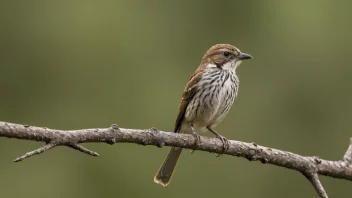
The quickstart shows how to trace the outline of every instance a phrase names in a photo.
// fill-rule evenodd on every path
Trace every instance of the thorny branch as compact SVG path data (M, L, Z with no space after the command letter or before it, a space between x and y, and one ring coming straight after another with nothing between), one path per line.
M29 152L15 160L16 163L29 157L51 149L57 146L67 146L74 149L93 156L98 156L98 153L89 150L78 144L80 143L95 142L104 142L110 144L122 142L135 143L145 145L155 145L159 147L168 146L175 146L189 149L193 149L221 154L223 148L221 140L215 138L201 137L201 142L197 145L194 144L194 136L187 134L181 134L159 131L154 128L145 130L120 128L115 124L108 128L85 129L77 130L59 130L4 122L0 122L0 137L14 138L21 139L45 142L47 144L42 147L33 151ZM303 156L293 153L272 148L261 146L254 143L249 143L231 140L229 148L225 154L234 156L243 157L251 161L259 161L265 164L267 163L295 170L301 172L310 181L321 198L327 198L328 196L319 179L318 175L323 175L352 181L352 139L351 137L349 146L342 160L336 161L325 160L315 156Z

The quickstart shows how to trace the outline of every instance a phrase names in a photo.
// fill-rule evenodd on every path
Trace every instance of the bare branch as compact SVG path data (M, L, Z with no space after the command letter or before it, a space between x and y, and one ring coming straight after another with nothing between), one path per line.
M166 146L174 146L194 150L194 149L221 154L223 150L222 141L216 138L200 137L200 143L195 145L194 136L189 134L182 134L158 131L154 128L146 130L119 128L115 123L109 128L92 129L70 130L59 130L4 122L0 122L0 137L14 138L44 142L48 144L41 148L28 153L22 157L16 159L15 161L20 161L35 154L39 154L56 146L67 146L74 149L93 156L98 156L98 153L89 150L79 145L79 143L96 142L104 142L110 144L118 142L135 143L145 145L154 145L159 147ZM246 158L251 161L259 161L265 164L267 163L295 170L304 174L311 182L321 197L328 197L319 180L318 175L323 175L352 181L352 137L350 144L342 160L336 161L325 160L315 156L303 156L293 153L272 148L261 146L254 143L249 143L232 140L230 142L229 148L224 154Z
M352 138L350 138L350 144L344 156L344 161L349 162L347 163L352 164Z
M15 159L14 162L19 162L25 159L34 155L40 154L55 147L56 145L52 143L51 143L44 145L44 146L37 149L33 151L29 152L22 156Z
M320 181L317 173L313 173L308 171L308 172L303 173L305 176L311 183L320 197L321 198L328 198L328 196Z
M82 152L92 156L99 156L99 154L95 152L85 148L85 147L82 146L77 144L72 144L74 145L69 145L69 147Z

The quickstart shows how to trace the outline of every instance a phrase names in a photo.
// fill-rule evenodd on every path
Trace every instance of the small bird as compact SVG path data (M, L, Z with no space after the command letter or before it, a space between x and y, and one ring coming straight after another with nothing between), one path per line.
M236 69L240 64L242 60L251 59L251 55L242 52L234 46L229 44L218 44L211 47L204 55L198 68L190 78L187 83L185 88L179 105L177 118L174 130L175 133L186 133L194 135L196 144L200 143L200 137L197 132L208 130L223 142L223 153L225 153L229 147L229 141L224 137L212 129L223 120L229 111L238 93L239 85L239 80L236 74ZM154 177L154 182L166 187L170 182L176 165L183 148L173 147L172 148L162 165Z

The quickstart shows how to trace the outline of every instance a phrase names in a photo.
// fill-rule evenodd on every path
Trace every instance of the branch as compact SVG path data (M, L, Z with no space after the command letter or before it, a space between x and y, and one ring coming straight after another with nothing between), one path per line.
M83 147L78 143L97 142L104 142L109 144L113 144L118 142L135 143L145 145L154 145L159 147L166 146L175 146L194 150L198 150L221 154L223 149L222 141L215 138L201 137L198 145L194 144L194 136L189 134L182 134L159 131L155 128L144 130L119 128L115 123L109 128L70 130L59 130L4 122L0 122L0 137L4 137L45 142L46 145L36 150L30 152L21 157L17 158L15 162L21 161L26 158L43 152L58 146L66 146L93 156L98 156L98 154ZM323 160L315 156L303 156L293 153L272 148L261 146L254 143L249 143L231 140L229 148L224 154L246 158L251 161L258 161L279 166L284 167L298 171L305 175L313 185L321 198L328 197L324 189L319 180L318 174L352 181L352 137L349 146L342 160L336 161Z
M328 198L328 196L322 185L320 181L317 173L315 172L313 173L308 171L308 172L303 173L304 175L311 183L320 197L323 198Z

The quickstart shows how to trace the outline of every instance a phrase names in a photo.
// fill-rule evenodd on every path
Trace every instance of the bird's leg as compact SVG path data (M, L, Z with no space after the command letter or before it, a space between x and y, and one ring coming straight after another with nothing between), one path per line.
M224 154L229 149L230 145L230 143L228 139L218 133L208 126L207 129L212 133L219 139L222 141L223 145L223 149L222 153L217 155L217 157L218 157Z
M194 135L195 141L196 149L192 150L190 153L192 153L196 150L197 150L201 141L200 140L200 135L194 130L193 123L191 126L193 137Z

